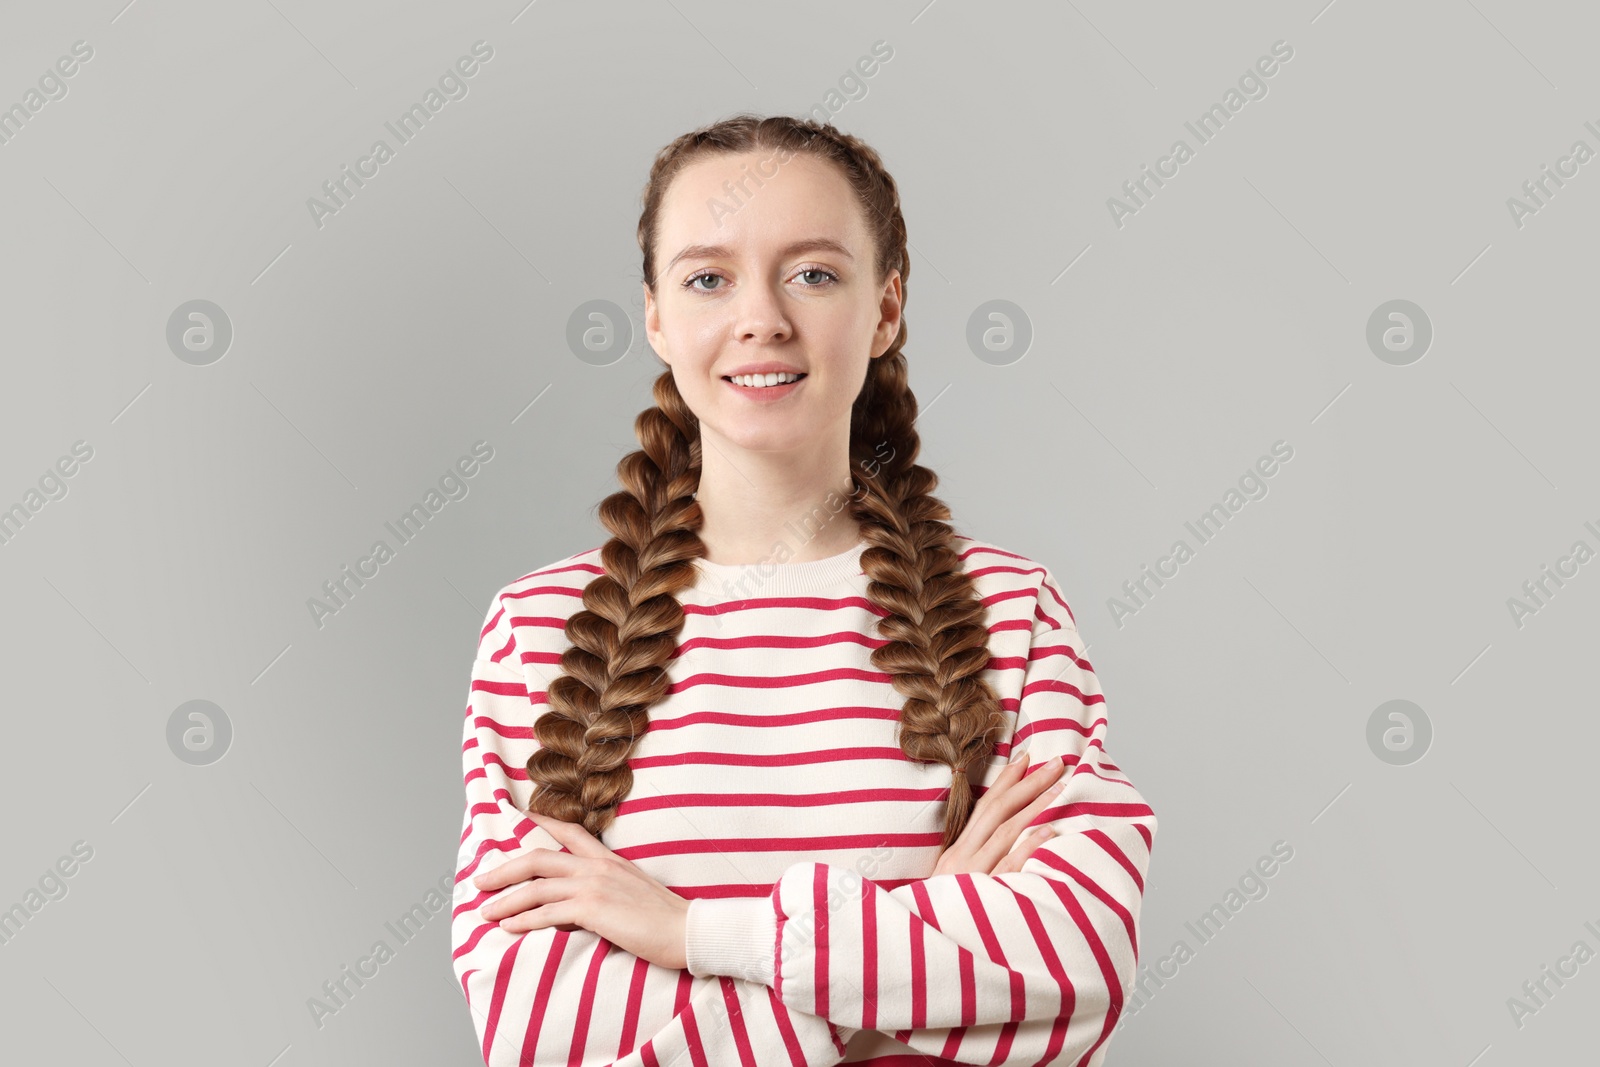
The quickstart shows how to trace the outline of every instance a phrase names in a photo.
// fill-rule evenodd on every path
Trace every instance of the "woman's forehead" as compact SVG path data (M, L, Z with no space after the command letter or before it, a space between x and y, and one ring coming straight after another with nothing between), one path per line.
M859 208L848 184L835 167L823 161L795 157L780 166L774 159L766 169L767 178L749 167L749 157L720 155L688 166L674 180L663 201L658 224L659 251L672 258L688 247L715 248L730 256L776 254L809 240L835 241L859 258L867 237Z

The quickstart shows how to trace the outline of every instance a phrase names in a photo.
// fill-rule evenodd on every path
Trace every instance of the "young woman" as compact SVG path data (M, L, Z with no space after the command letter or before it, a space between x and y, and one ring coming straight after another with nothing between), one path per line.
M485 1064L806 1065L898 1060L913 1051L933 1063L1099 1065L1136 969L1140 905L1157 818L1106 752L1105 702L1068 605L1050 570L1016 553L955 532L919 451L902 316L910 260L896 185L871 147L827 124L743 114L679 137L655 158L639 224L648 340L666 367L635 427L641 446L617 466L622 488L600 505L609 541L523 576L496 593L480 637L463 732L466 806L452 924L455 973L472 1012Z

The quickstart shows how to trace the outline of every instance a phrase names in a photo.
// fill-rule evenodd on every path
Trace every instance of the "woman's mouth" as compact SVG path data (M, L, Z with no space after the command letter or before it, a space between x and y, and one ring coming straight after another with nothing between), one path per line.
M745 397L757 401L772 401L780 399L793 393L808 374L784 374L774 373L763 375L724 376L723 380Z

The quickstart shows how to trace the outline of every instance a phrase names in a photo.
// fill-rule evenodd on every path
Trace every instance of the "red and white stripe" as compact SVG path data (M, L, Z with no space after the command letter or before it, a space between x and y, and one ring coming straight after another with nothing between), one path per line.
M1105 702L1064 595L1047 568L991 544L961 537L962 559L986 605L991 657L985 673L1009 722L981 777L991 783L1018 747L1035 766L1062 755L1067 787L1043 816L1057 832L1017 873L929 875L939 854L947 767L907 761L897 742L901 698L869 658L881 643L858 554L791 565L729 585L734 569L723 566L679 596L687 616L669 672L671 694L654 708L631 761L635 785L601 840L693 903L688 950L694 972L649 964L584 930L506 934L478 913L491 896L472 887L471 876L529 849L561 847L521 812L531 792L524 764L536 745L531 729L565 646L563 627L601 563L597 547L522 577L497 593L480 637L464 725L465 815L452 925L455 972L470 1006L486 1064L799 1065L846 1063L1099 1064L1136 969L1139 911L1157 818L1107 752Z

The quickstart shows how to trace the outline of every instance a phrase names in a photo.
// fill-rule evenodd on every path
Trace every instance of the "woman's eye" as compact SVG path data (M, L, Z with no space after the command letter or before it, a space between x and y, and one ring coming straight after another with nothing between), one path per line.
M820 268L808 268L800 271L797 277L808 275L820 275L829 280L830 283L838 280L837 276L831 272ZM807 286L810 287L820 287L822 283L820 281Z
M720 276L709 272L703 272L688 278L684 284L684 288L700 288L700 291L713 291L715 287L709 288L701 288L694 284L701 279L707 279L720 280Z

